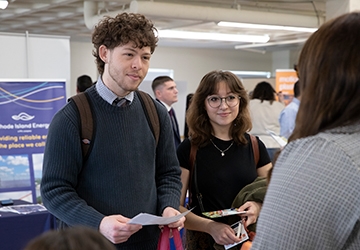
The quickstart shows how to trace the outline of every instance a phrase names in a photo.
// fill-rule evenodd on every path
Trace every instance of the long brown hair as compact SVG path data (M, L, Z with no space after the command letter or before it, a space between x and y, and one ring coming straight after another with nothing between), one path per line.
M209 143L209 139L213 133L213 129L210 122L208 115L205 108L205 102L207 97L216 93L218 90L220 82L225 82L233 93L240 97L239 112L230 129L229 134L237 144L246 144L247 141L243 134L252 128L250 114L248 108L249 99L246 90L245 90L241 81L235 74L227 71L211 71L204 76L192 98L191 103L188 109L186 117L187 123L189 127L189 134L193 143L199 146L205 145Z
M360 12L353 12L341 16L327 22L323 25L308 39L303 48L300 55L298 64L301 101L297 116L295 129L289 141L313 135L325 130L341 126L352 124L360 120L360 114L359 110L360 104Z

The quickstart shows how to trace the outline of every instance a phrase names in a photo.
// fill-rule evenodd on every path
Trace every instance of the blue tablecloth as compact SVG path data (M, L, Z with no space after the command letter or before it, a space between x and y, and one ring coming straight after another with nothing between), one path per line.
M56 218L47 211L40 212L36 212L24 215L7 212L0 212L0 249L7 250L22 250L30 240L36 237L46 231L56 228ZM24 204L24 202L14 201L14 205L20 204Z

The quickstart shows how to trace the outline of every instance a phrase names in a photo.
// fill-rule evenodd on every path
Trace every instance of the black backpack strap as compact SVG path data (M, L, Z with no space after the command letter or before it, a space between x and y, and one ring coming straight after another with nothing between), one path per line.
M160 124L158 115L157 110L155 106L154 99L148 94L142 91L138 90L135 92L137 93L140 100L142 106L145 112L146 118L153 133L156 141L156 147L158 144L160 132Z
M81 134L82 148L82 152L84 161L86 161L93 138L93 132L94 122L88 94L86 92L82 92L70 98L69 100L72 99L75 103L79 112L80 118Z

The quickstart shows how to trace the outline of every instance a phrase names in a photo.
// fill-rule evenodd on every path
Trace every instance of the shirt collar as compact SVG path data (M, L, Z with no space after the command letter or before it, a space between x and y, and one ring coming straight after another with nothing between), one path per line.
M158 99L162 105L163 104L165 106L168 112L170 111L172 107L168 105L164 102Z
M300 104L300 100L295 97L294 97L292 101L293 102L298 105Z
M111 105L115 99L119 98L116 94L111 91L103 82L101 78L101 76L99 76L99 77L96 84L96 89L100 96L107 102ZM124 98L131 102L129 103L131 104L134 98L134 93L133 91L124 97Z

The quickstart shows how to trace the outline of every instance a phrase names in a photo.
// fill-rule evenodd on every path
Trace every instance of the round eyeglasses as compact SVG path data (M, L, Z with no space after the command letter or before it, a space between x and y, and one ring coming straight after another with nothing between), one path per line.
M211 96L207 98L207 100L209 104L212 108L218 108L221 106L222 102L223 99L228 106L229 107L234 107L239 104L240 99L241 97L233 95L230 95L225 97L215 96Z

